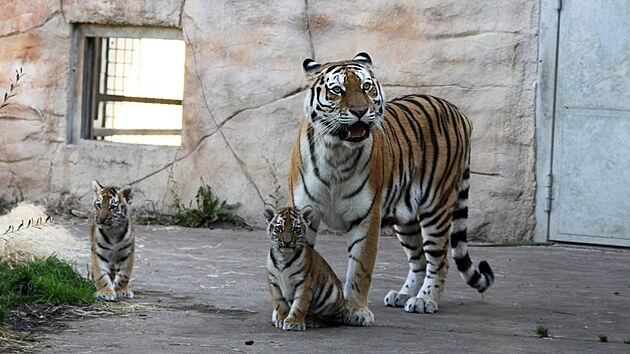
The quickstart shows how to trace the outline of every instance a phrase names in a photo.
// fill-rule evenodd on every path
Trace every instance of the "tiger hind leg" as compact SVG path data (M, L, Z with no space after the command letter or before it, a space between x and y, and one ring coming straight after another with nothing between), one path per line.
M443 291L448 273L449 264L447 255L448 245L448 241L451 229L451 219L452 211L443 209L430 213L421 221L422 231L423 250L426 258L427 265L422 286L416 297L409 299L405 305L404 310L408 312L431 313L438 311L438 303Z
M421 227L418 221L414 220L404 225L394 225L394 230L399 241L400 242L407 257L410 268L405 282L399 292L392 290L384 297L384 305L392 307L403 307L410 298L416 297L423 284L426 271L426 259L422 245L422 240Z

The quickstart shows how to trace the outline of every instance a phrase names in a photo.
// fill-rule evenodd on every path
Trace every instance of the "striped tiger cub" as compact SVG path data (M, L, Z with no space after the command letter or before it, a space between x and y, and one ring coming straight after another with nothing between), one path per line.
M293 331L304 331L306 327L317 327L327 325L342 325L345 305L341 283L328 263L305 240L306 230L311 221L313 210L309 205L300 209L289 207L276 211L273 206L266 204L264 210L264 215L268 222L267 231L272 243L267 259L268 285L275 311L273 320L275 327Z
M135 296L129 287L134 262L135 240L135 233L130 208L133 192L130 186L121 189L114 187L103 187L98 181L94 180L91 185L94 191L93 214L90 220L91 232L91 255L92 273L97 289L95 296L98 300L112 301L118 298L125 298L130 299Z
M367 326L374 323L373 313L368 309L368 294L372 278L381 227L392 226L406 254L410 270L400 291L392 291L383 298L386 306L404 307L405 312L433 313L438 310L438 303L444 288L449 264L447 252L450 246L457 269L468 284L482 293L493 283L494 274L485 260L475 267L467 250L467 226L472 122L456 106L441 98L425 95L410 95L386 102L381 84L372 71L372 61L368 53L359 53L351 60L320 64L309 58L302 63L310 83L304 102L305 112L292 154L289 181L290 202L294 207L312 206L315 214L307 236L309 243L314 244L320 219L331 229L346 233L348 248L348 265L344 291L347 309L345 324Z

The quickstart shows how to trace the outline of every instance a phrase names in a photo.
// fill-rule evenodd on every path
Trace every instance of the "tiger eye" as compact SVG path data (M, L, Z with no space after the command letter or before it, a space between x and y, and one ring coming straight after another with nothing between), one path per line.
M372 88L372 84L368 82L367 82L363 84L363 89L364 91L368 91Z

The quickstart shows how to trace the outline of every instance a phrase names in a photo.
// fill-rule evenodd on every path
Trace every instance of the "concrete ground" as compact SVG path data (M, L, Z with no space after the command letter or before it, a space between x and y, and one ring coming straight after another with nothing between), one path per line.
M409 314L400 309L383 306L383 298L390 289L399 289L408 270L403 251L394 236L382 236L370 296L370 306L375 316L374 327L333 327L286 333L270 325L272 307L266 285L265 261L269 243L264 231L191 229L157 226L137 228L137 261L132 285L137 298L121 303L114 303L111 307L139 305L127 314L69 322L63 331L46 334L44 352L209 353L245 352L264 353L270 352L401 353L630 353L630 344L625 344L623 339L630 340L630 250L571 246L507 247L469 247L475 263L485 258L495 270L496 282L483 297L464 283L452 264L444 295L435 314ZM320 234L317 247L341 278L345 278L346 243L342 236ZM72 233L87 241L87 225L72 226ZM540 338L533 332L539 324L548 327L550 338ZM78 269L86 269L88 250L86 241L85 258L79 260ZM600 342L598 335L607 335L608 343Z

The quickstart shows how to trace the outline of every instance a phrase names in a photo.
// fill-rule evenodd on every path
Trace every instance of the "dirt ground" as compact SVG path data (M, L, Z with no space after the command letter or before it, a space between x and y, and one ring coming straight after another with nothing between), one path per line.
M495 271L496 283L482 296L464 283L452 264L444 295L435 314L409 314L398 308L388 308L383 305L383 298L390 289L399 289L408 271L403 251L394 236L382 236L370 294L370 307L375 315L375 325L371 327L333 327L307 330L303 332L285 332L270 325L272 307L266 287L265 261L269 243L264 231L237 229L190 229L166 226L140 226L137 230L137 260L133 283L136 299L99 305L101 313L95 316L78 316L59 321L55 328L38 333L37 351L48 353L94 353L105 352L166 353L281 352L286 351L356 353L431 353L435 352L514 353L559 353L630 352L630 344L624 343L630 336L630 250L562 245L530 247L470 247L474 262L486 259ZM345 278L347 242L340 235L319 235L317 247L341 278ZM85 251L77 261L78 270L87 271L88 255L88 227L79 221L69 226L73 234L84 241ZM539 324L549 328L550 338L540 338L534 331ZM598 335L607 335L608 342L601 342Z

